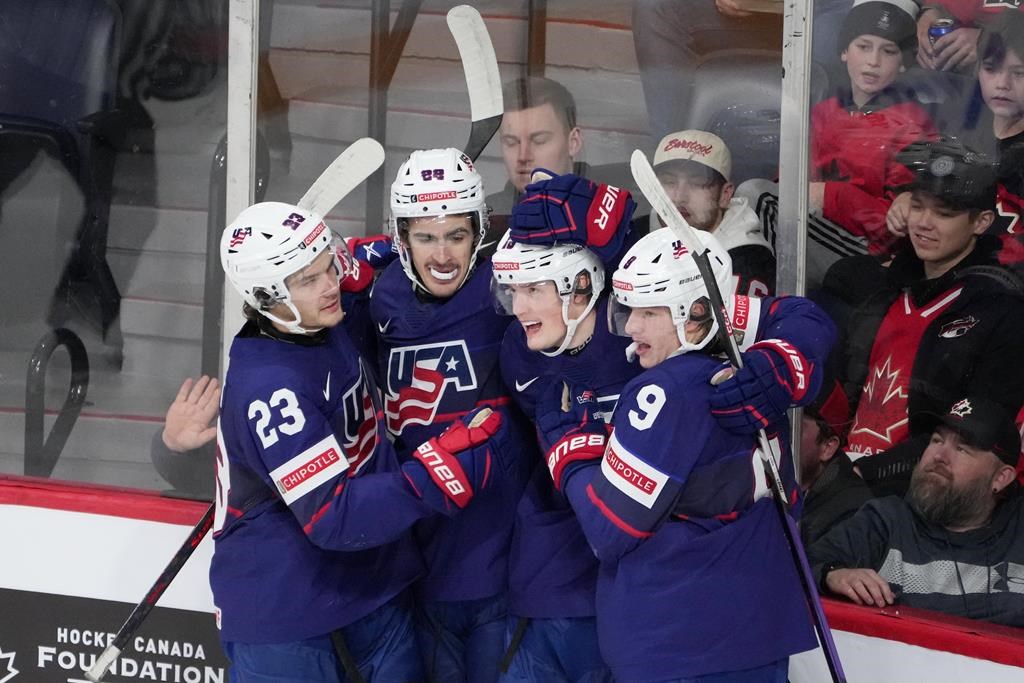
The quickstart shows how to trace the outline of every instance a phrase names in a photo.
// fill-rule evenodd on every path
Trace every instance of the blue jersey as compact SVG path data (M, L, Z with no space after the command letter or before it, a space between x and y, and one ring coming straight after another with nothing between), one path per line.
M588 544L568 502L554 487L544 462L538 458L528 486L517 507L509 573L510 612L519 616L535 618L583 617L593 616L598 563ZM596 415L601 419L609 420L622 387L637 373L639 367L626 361L625 351L630 340L610 334L605 323L607 302L603 297L595 309L597 323L592 339L577 353L567 352L551 357L532 351L527 346L523 327L517 323L509 327L502 345L502 374L517 402L528 416L534 419L537 400L555 383L568 376L575 383L593 390L599 405Z
M407 458L412 450L476 407L486 405L501 411L511 424L504 439L492 439L490 445L504 470L499 489L478 497L455 517L428 519L417 525L416 533L428 570L418 589L427 601L475 600L496 595L505 591L514 506L524 486L528 467L537 456L522 414L514 408L498 369L499 344L511 318L496 313L490 293L491 270L489 261L480 262L467 281L447 300L417 295L400 262L394 261L374 284L369 311L378 331L379 372L383 386L385 417L400 458Z
M248 322L232 343L218 426L217 503L210 580L224 640L257 644L288 642L325 634L356 621L390 600L419 576L423 567L408 531L416 520L434 514L412 491L401 472L378 415L375 392L346 333L340 327L291 343L259 334L256 323Z
M510 610L517 615L532 617L562 617L595 615L594 601L597 561L566 499L554 489L545 465L539 464L518 507L510 566ZM642 370L638 364L627 362L625 351L631 340L611 334L606 327L607 301L603 298L595 308L597 322L592 339L576 354L567 352L551 357L528 350L521 325L510 326L502 346L502 374L524 411L534 419L536 402L553 383L565 380L578 387L592 390L597 401L596 417L609 421L623 387ZM731 321L741 350L761 339L782 338L801 351L819 377L834 337L834 325L817 306L807 299L735 296ZM700 506L713 499L718 514L728 514L735 504L764 483L754 481L755 470L746 467L742 487L734 487L732 500L722 497L719 487L720 468L700 468L695 472L684 503ZM808 392L805 401L813 400L813 392Z
M614 429L603 459L570 475L566 492L601 564L598 586L598 627L601 650L618 681L675 679L758 667L816 645L806 606L777 512L773 509L753 438L725 432L710 414L711 377L722 367L719 359L698 353L673 356L635 378L624 388L613 418ZM720 510L714 498L697 491L696 499L712 502L706 511L692 501L684 503L693 474L701 470L719 485L719 494L736 502L731 511ZM797 496L786 420L781 420L769 435L781 454L780 468L788 491ZM741 476L709 476L714 468Z

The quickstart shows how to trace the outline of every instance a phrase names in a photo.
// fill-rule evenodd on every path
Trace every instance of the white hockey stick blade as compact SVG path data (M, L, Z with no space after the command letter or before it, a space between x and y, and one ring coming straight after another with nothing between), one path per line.
M699 241L694 230L683 217L668 196L644 153L637 148L632 154L630 160L630 168L638 187L657 213L673 231L691 253L696 254L703 252L703 247Z
M347 195L377 170L384 163L385 155L383 147L373 138L366 137L355 141L344 150L324 171L310 187L296 205L325 217Z
M457 5L447 12L447 23L458 48L465 73L470 100L471 118L474 122L503 115L503 106L501 80L495 53L488 31L478 10L468 5Z

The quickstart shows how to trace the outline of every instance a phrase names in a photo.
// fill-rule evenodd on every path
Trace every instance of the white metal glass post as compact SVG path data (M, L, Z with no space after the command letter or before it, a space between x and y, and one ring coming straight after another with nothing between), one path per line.
M777 275L777 294L805 294L806 246L808 203L809 113L812 37L811 0L796 0L785 4L783 34L783 75L781 109L778 227L776 241Z
M226 216L229 221L254 202L254 192L257 78L260 0L230 0L229 9L228 91L227 120ZM227 368L227 354L232 340L243 321L241 313L242 300L232 286L225 282L222 328L222 378Z

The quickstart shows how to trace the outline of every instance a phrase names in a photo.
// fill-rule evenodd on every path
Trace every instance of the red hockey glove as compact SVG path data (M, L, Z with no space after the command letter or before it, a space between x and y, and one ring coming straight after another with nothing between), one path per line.
M392 237L386 235L376 235L367 237L350 237L345 239L345 244L352 258L352 269L341 279L340 288L342 292L353 293L361 292L373 282L375 275L388 265L398 255L393 249Z
M402 467L404 475L417 494L430 506L444 514L453 514L456 510L452 508L463 509L472 500L475 490L486 488L490 482L491 468L491 451L486 448L477 448L497 433L502 425L502 414L487 408L481 408L473 411L451 425L440 435L420 445L412 454L414 460L404 463Z
M555 382L537 404L537 425L542 444L546 450L546 462L556 489L560 491L571 474L586 464L603 457L611 427L593 416L597 403L596 398L591 390L575 390L566 383Z

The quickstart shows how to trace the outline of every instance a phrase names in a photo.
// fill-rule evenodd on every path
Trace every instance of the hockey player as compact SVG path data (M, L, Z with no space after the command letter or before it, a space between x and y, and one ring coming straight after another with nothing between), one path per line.
M426 574L417 585L417 633L431 681L496 681L504 645L508 551L514 510L527 476L526 468L537 459L527 423L511 403L498 369L499 344L511 318L496 313L490 299L491 264L477 255L488 223L482 180L468 157L454 148L414 151L400 169L391 191L391 224L400 257L381 274L372 291L369 311L376 327L386 422L401 460L414 457L414 448L480 406L490 406L511 424L501 440L492 441L495 468L503 468L500 489L476 501L457 518L423 520L415 531L426 565Z
M232 663L232 681L338 682L356 680L405 681L422 679L422 667L414 639L406 590L423 570L408 530L416 521L440 513L452 515L501 478L485 439L504 430L500 413L479 412L420 446L401 467L377 415L376 392L343 328L338 279L348 271L348 255L319 215L289 204L261 203L244 210L222 235L221 256L227 278L242 296L247 321L232 343L218 429L217 506L210 580L224 648Z
M612 418L613 429L605 447L607 425L594 421L594 391L570 378L547 388L539 400L539 423L554 444L546 458L555 486L568 499L600 564L597 592L597 616L601 650L617 681L785 681L789 655L814 647L815 641L781 524L768 495L754 438L725 431L710 414L714 378L721 370L717 331L706 287L689 253L669 230L657 230L629 249L614 276L611 321L616 333L627 335L644 371L624 386ZM765 339L750 347L744 356L751 370L776 372L798 401L815 392L820 381L818 363L780 339ZM713 269L724 299L735 307L728 253L707 233L698 233L710 250ZM780 448L786 489L797 499L786 419L776 415L768 430Z
M585 243L609 238L588 227L586 203L562 201L554 187L577 186L562 177L534 185L514 215L515 234L538 243L531 244L504 237L493 259L495 299L504 311L515 315L519 323L509 328L502 346L502 373L518 404L537 424L539 441L546 454L559 449L560 434L547 430L540 399L565 380L587 388L590 419L608 420L622 389L641 369L625 355L629 341L608 333L605 265ZM610 680L596 645L595 608L596 560L565 497L555 489L545 467L537 467L518 508L511 557L510 580L510 611L517 619L510 670L503 681L548 680L553 681ZM834 335L832 323L810 301L795 299L760 299L737 296L733 308L733 326L745 349L759 338L799 339L804 359L815 366L826 356ZM722 422L748 435L762 425L763 416L778 417L793 403L811 401L814 391L795 393L774 378L790 375L780 356L764 353L752 365L718 387ZM603 441L594 437L584 450L598 458L603 451ZM616 230L624 230L631 216L622 213ZM564 228L577 225L577 233Z

